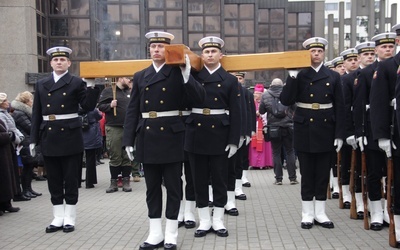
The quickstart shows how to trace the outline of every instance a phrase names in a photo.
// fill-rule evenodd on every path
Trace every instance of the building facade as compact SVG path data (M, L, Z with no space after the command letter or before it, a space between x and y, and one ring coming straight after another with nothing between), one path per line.
M49 47L60 45L69 46L73 51L71 56L73 63L69 71L79 76L79 61L145 59L148 55L145 33L151 30L165 30L175 35L174 43L184 43L197 53L201 53L197 43L204 36L213 35L221 37L226 42L224 54L242 54L276 52L302 49L301 45L304 40L315 35L324 36L324 1L309 1L295 2L284 0L120 0L0 0L1 41L0 50L0 70L1 90L10 94L10 98L14 98L18 92L25 90L33 90L33 84L41 74L48 74L51 70L46 52ZM275 77L285 78L285 72L281 70L248 72L248 83L263 82L267 84Z

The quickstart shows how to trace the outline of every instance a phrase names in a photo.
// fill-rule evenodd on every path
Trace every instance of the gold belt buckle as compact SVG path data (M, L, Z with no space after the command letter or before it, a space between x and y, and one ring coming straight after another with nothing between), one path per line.
M150 111L149 114L149 118L157 118L157 112L155 111Z
M203 113L202 111L203 115L210 115L211 111L209 108L203 108Z
M319 110L320 108L320 104L318 103L312 103L312 105L311 105L313 110Z
M52 114L50 115L48 115L49 121L53 121L56 120L56 115Z

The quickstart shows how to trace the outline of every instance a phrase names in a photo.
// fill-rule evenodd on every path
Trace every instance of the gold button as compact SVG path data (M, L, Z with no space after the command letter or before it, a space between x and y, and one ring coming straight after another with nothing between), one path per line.
M310 122L313 122L313 118L310 118Z
M61 105L61 108L64 108L64 105Z
M66 96L66 93L64 91L63 95Z
M163 131L164 129L164 127L160 127L160 130Z
M214 98L215 101L218 101L218 98Z
M200 127L201 125L201 123L196 124Z
M311 85L313 85L312 81L310 84Z
M50 104L47 104L47 107L50 107Z
M145 100L145 104L148 104L150 102L147 100Z
M219 87L221 87L221 84L216 85Z
M148 130L151 128L148 126L145 128Z
M61 128L61 131L64 131L64 128Z
M204 86L204 83L201 84Z
M330 86L330 83L326 83L326 86Z
M163 100L160 100L160 104L163 104L164 103Z
M150 89L147 87L144 89L147 91Z
M327 122L327 119L324 119L324 122Z
M48 93L48 96L51 96L51 93Z
M215 128L215 126L213 125L210 127Z
M313 97L313 94L310 94L310 97Z
M48 130L51 130L53 128L49 127Z
M328 94L325 94L325 97L328 97Z
M166 91L166 88L162 88L162 91Z

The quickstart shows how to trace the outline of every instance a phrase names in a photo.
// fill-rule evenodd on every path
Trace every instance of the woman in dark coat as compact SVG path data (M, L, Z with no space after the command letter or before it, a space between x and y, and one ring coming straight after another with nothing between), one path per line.
M23 165L21 176L21 182L23 193L26 197L35 198L43 194L37 192L32 189L32 179L33 169L38 163L38 157L40 157L40 153L37 151L36 157L32 157L29 150L30 138L31 122L32 112L33 96L28 90L17 95L16 99L12 101L11 105L14 110L12 116L15 122L17 129L23 134L25 138L19 145L23 147L20 151L20 155Z
M97 184L96 159L96 153L100 147L101 148L103 144L102 140L103 140L101 133L99 121L102 117L102 115L98 109L93 110L87 113L87 120L88 124L83 127L83 136L84 146L86 158L86 189L94 188L94 184Z
M12 139L13 133L7 131L6 127L4 122L0 118L0 216L4 214L5 211L16 212L20 209L17 207L12 207L11 200L17 192L16 184L14 174L13 167L13 161L11 153L12 147L11 143Z

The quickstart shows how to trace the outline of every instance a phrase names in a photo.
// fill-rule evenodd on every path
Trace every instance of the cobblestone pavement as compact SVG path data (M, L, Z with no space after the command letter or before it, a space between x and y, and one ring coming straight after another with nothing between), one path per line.
M249 170L248 177L253 187L243 189L248 199L244 201L235 200L240 214L238 217L225 215L225 225L229 231L229 237L225 238L218 237L214 234L209 234L203 238L194 238L194 229L179 228L178 249L210 250L215 249L241 250L250 249L389 249L388 241L388 227L378 232L363 229L363 222L359 220L353 220L349 218L349 210L338 209L338 200L327 200L326 213L335 224L335 229L326 229L316 226L309 230L300 229L301 212L300 185L290 185L285 171L282 186L273 185L274 179L273 170ZM98 183L94 189L81 188L78 206L78 214L75 231L71 233L58 232L49 234L45 234L45 229L52 219L52 207L46 182L33 181L33 190L44 193L40 197L24 202L13 202L13 206L18 206L22 209L17 213L7 213L0 217L0 249L16 250L21 249L138 249L140 244L147 238L148 232L147 208L145 201L145 183L143 177L141 182L131 182L133 191L129 193L122 192L121 188L117 193L106 194L105 190L109 185L109 179L108 160L104 164L97 166Z

